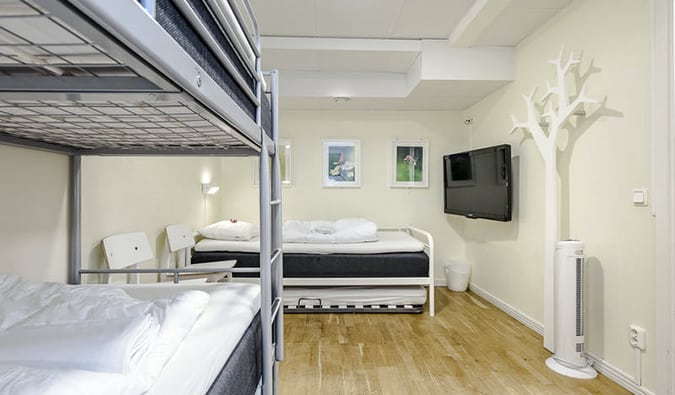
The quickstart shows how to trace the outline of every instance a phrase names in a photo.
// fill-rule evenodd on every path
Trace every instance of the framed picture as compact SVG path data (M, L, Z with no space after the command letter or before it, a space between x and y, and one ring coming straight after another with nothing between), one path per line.
M290 140L283 139L279 139L278 143L280 167L281 181L282 186L291 186L291 147L292 145ZM253 165L253 185L259 185L259 157L252 157Z
M322 175L324 187L360 187L360 141L356 140L325 140L323 143L323 154Z
M392 172L391 187L424 188L428 187L428 142L425 140L394 140L392 143Z

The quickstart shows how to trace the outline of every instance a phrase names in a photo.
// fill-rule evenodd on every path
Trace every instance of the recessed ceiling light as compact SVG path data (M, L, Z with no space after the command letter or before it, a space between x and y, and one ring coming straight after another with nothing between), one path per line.
M351 100L351 98L347 97L333 97L333 102L336 103L349 103Z

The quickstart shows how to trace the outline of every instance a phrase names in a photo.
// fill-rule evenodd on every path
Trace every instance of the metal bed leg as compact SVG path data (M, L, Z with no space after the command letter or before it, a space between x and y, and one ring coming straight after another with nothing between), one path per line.
M429 313L431 317L435 317L435 287L434 280L432 277L431 280L429 288Z
M80 270L81 270L81 155L72 155L70 158L70 193L69 249L68 284L80 284L81 280Z

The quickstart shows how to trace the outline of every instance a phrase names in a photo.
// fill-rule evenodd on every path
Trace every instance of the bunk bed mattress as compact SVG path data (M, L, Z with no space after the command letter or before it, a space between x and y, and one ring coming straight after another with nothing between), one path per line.
M234 371L240 379L227 384L238 393L254 393L260 378L260 345L246 343L261 337L247 333L246 329L255 329L258 324L250 325L260 309L260 286L252 284L204 284L199 286L155 285L124 287L100 285L70 285L27 281L17 276L0 274L0 349L0 393L24 394L41 393L65 394L76 393L206 393L217 377L227 377L227 371Z
M306 278L325 277L329 278L362 277L428 277L429 258L423 251L414 253L360 254L306 254L284 253L283 258L283 272L284 278ZM259 267L259 253L221 252L200 252L193 254L192 263L196 264L224 260L237 260L236 268ZM234 273L234 277L258 277L257 273Z
M131 296L140 299L153 299L169 296L180 290L194 289L206 292L211 296L206 309L162 371L161 376L147 394L190 393L246 394L255 392L261 375L261 366L260 321L259 317L260 301L260 286L252 284L230 283L225 285L202 284L196 285L155 284L127 286L122 288Z
M156 20L192 58L196 60L216 82L247 114L251 119L255 120L256 114L256 105L246 95L233 78L222 65L212 51L172 2L168 0L156 0ZM233 65L244 78L250 90L255 91L255 81L246 70L231 42L220 32L220 28L215 20L211 10L202 0L188 0L189 5L199 14L200 19L207 29L218 39L218 43L227 54ZM269 101L266 96L262 94L261 101L262 110L261 115L261 120L263 128L267 135L271 137L271 109Z

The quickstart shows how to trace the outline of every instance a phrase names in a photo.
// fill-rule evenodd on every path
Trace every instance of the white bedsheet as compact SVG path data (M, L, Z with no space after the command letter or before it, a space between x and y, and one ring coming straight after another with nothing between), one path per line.
M68 369L79 369L111 373L128 374L135 372L140 366L151 345L157 337L159 325L151 316L143 316L101 320L90 320L65 324L47 325L17 325L0 332L0 363L20 363L26 366Z
M283 252L288 253L326 254L337 253L360 254L369 254L399 252L416 252L423 251L424 244L407 233L402 231L377 231L377 241L358 243L335 244L333 243L319 244L309 243L283 243ZM204 252L226 251L235 252L259 252L259 239L257 238L248 241L230 241L207 239L203 239L198 242L195 247L195 251Z
M202 394L207 391L234 349L260 307L260 288L258 284L228 283L227 284L171 285L151 285L129 286L124 288L133 298L148 299L166 296L175 291L175 287L205 291L210 295L209 303L202 315L166 365L160 376L148 393L153 395L176 394Z
M205 393L259 309L259 286L251 284L154 285L133 287L126 290L109 286L71 286L54 283L33 283L12 275L0 275L0 345L4 336L5 343L17 341L17 345L2 350L5 361L0 361L0 394L56 394L75 393L120 394L149 392L157 394L178 393ZM130 368L128 356L139 343L139 329L150 319L157 321L152 347L145 353L138 367ZM48 347L34 347L30 333L37 331L41 337L48 324L64 329L39 340ZM84 320L89 335L80 338L75 330ZM49 357L33 358L33 354L43 354L50 348ZM120 330L116 337L107 337L105 332ZM147 317L139 321L127 317ZM83 385L73 385L79 379ZM107 321L110 326L99 326ZM96 333L97 324L102 333Z
M150 387L166 363L207 305L209 297L205 292L187 291L168 297L151 301L144 301L133 298L119 288L107 286L75 286L56 283L32 282L15 275L0 274L0 342L14 342L10 354L2 362L35 367L70 368L128 374ZM96 327L106 326L106 322L128 336L111 333L96 333ZM138 323L133 319L146 316L152 322L142 328L128 328ZM23 331L40 336L40 347L35 347L30 337L19 336ZM40 326L54 328L53 337L50 330L39 330ZM84 336L77 337L75 329L81 330ZM72 339L68 339L68 328L72 329ZM115 348L124 348L125 352L116 352ZM127 326L120 326L126 318ZM105 340L101 336L115 336ZM103 350L89 351L103 346Z
M135 381L127 375L74 369L42 368L30 367L13 364L0 364L0 395L89 395L93 394L100 395L136 395L144 392L147 388L141 383Z

